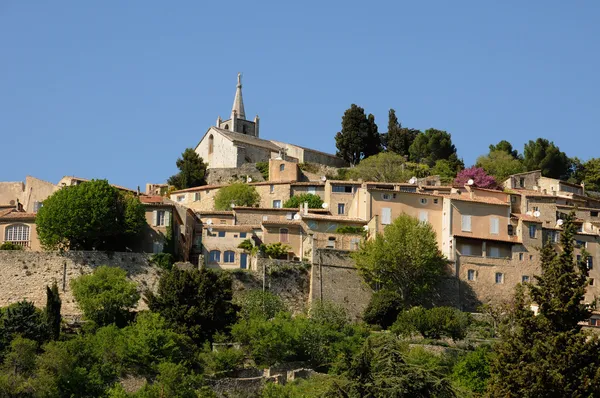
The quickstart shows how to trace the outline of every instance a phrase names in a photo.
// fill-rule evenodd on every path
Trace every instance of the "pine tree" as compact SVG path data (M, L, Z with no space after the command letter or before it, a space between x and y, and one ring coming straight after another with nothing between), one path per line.
M181 158L177 159L176 165L180 172L172 176L168 180L168 184L174 186L178 189L184 189L204 185L206 184L207 163L206 165L202 158L195 152L193 148L187 148L182 154Z
M584 261L574 262L574 240L575 233L572 213L565 221L560 243L562 250L558 253L549 242L541 250L541 275L535 277L536 285L527 284L529 299L522 288L517 289L511 311L501 328L501 339L496 348L496 357L492 364L492 376L488 393L489 397L583 397L600 396L600 340L582 329L580 323L590 318L591 310L583 301L587 284L588 270ZM529 307L532 302L538 306L539 312L536 316Z
M381 138L373 115L371 114L367 117L363 108L353 104L346 110L342 119L342 130L335 135L337 151L337 156L345 160L352 165L358 164L363 158L377 154L381 151Z
M408 158L409 156L409 149L417 135L419 134L419 130L406 128L403 128L396 115L394 109L390 109L388 117L387 148L387 150L399 154Z
M58 288L55 280L51 288L47 286L47 301L45 309L45 316L49 329L50 338L57 341L60 335L61 315L61 301Z

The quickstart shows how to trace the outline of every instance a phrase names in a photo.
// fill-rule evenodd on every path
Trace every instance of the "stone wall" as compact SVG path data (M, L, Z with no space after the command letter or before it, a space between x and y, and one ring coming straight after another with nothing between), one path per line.
M314 264L311 270L311 279L310 300L323 300L333 302L345 308L353 319L357 319L361 317L372 296L372 291L370 287L364 283L362 279L349 256L350 252L341 250L323 249L316 249L314 255Z
M251 177L253 182L258 182L265 181L260 171L256 167L254 163L246 163L238 168L212 168L208 170L207 177L207 185L213 185L224 184L239 181L246 182L246 177Z
M38 307L43 307L46 303L46 286L50 286L55 280L58 284L62 302L62 314L68 316L78 316L82 313L77 307L70 286L72 280L82 275L91 273L97 266L106 265L119 267L127 271L129 278L137 283L140 292L147 288L154 290L157 286L159 277L157 268L148 264L148 255L137 253L116 253L110 254L103 252L68 252L62 254L58 252L44 252L0 251L0 306L6 306L24 299L31 301ZM137 309L146 309L145 305L141 299Z

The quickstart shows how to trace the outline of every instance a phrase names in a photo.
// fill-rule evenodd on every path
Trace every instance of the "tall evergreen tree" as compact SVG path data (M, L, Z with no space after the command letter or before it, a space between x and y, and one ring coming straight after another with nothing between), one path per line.
M510 155L515 159L517 159L520 157L518 152L515 148L514 150L511 143L505 140L501 140L498 144L489 146L490 153L497 151L501 151L506 153Z
M46 286L47 297L47 301L45 309L45 316L49 329L50 338L57 341L60 335L61 315L61 301L58 288L56 281L55 280L51 288Z
M390 109L388 117L388 131L386 135L386 144L387 150L400 154L408 158L409 154L409 149L419 132L419 130L406 128L403 128L396 115L394 109Z
M560 243L561 249L558 253L549 242L541 250L541 275L535 277L537 284L526 284L529 294L527 298L524 288L518 288L510 313L501 328L501 339L496 348L496 356L492 364L492 376L488 394L492 397L583 397L600 396L600 341L597 336L583 331L580 323L590 318L591 310L583 301L587 284L588 271L585 261L574 262L574 245L575 227L573 223L574 216L572 213L565 221ZM540 310L537 316L530 310L530 303L536 304Z
M381 151L381 140L373 114L371 114L367 117L363 108L353 104L346 110L342 118L342 130L335 135L337 151L337 156L345 160L353 165L358 164L362 158L376 154Z
M205 164L202 158L195 152L193 148L187 148L182 154L181 158L177 158L176 165L180 172L172 176L168 180L168 184L174 186L178 189L184 189L204 185L206 184L206 178L207 164Z
M542 138L539 138L535 141L530 140L524 147L524 157L523 162L528 171L541 170L543 176L553 178L568 180L572 173L572 163L566 154L559 149L554 143Z

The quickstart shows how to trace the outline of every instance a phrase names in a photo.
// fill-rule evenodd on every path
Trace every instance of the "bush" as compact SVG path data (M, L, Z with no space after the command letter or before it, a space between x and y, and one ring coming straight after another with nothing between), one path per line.
M234 183L219 189L219 191L216 195L214 200L215 204L215 210L231 210L231 205L249 207L257 206L261 198L255 187L244 183Z
M343 227L338 227L335 232L337 233L344 234L356 234L365 235L366 233L365 229L363 227L347 226L341 226Z
M490 359L492 352L489 346L481 346L474 351L469 353L460 361L454 367L452 375L452 379L455 384L466 389L479 394L483 394L487 388L488 381L490 377Z
M167 270L171 270L173 266L173 258L172 254L163 252L164 253L157 253L152 255L150 259L150 262L155 265L163 269Z
M24 250L23 246L18 245L11 242L6 242L0 245L0 250Z
M306 202L308 203L308 207L312 209L322 209L323 201L320 196L313 194L308 193L304 194L291 196L283 205L284 208L295 208L297 209Z
M281 298L267 291L264 292L260 290L251 290L246 293L238 300L238 304L241 306L240 317L247 320L253 318L257 318L266 320L274 318L278 313L287 310Z
M396 321L390 329L395 333L401 335L411 335L418 331L424 338L438 339L443 336L452 338L455 342L465 337L471 322L471 315L451 307L435 307L431 309L426 309L422 307L415 307L407 311L401 313Z
M245 357L244 351L233 347L224 348L220 348L216 351L212 350L210 343L205 343L203 351L200 355L200 357L205 373L212 375L226 375L226 374L242 367Z
M363 319L367 324L378 325L386 329L390 327L395 321L404 308L402 298L397 292L388 290L381 290L374 293L363 315Z
M289 251L291 247L278 242L270 244L261 246L261 251L263 251L269 258L274 259L279 259L286 258Z
M266 182L267 181L269 180L269 162L257 162L255 165L255 166L259 172L260 172Z
M74 296L85 317L100 326L108 325L113 323L123 326L130 320L130 310L136 306L141 294L137 293L137 283L128 281L126 271L115 267L101 266L95 270L93 274L81 276L71 282Z

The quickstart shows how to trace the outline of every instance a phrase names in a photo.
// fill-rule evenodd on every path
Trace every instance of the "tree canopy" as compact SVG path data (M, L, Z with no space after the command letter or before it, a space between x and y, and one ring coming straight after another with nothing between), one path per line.
M146 224L144 208L139 199L128 193L124 193L109 185L106 180L94 180L74 186L64 187L47 198L37 214L36 219L37 230L39 239L44 248L51 250L60 249L83 250L103 250L124 251L127 245L133 243L133 239L143 228Z
M231 210L232 204L235 206L240 206L253 207L259 204L260 196L255 187L244 183L233 183L228 186L220 188L214 199L215 203L215 210Z
M588 280L588 269L585 261L574 261L574 240L576 229L572 213L565 220L560 241L560 252L548 242L541 251L541 275L535 277L536 283L517 288L512 305L501 329L500 340L496 347L496 356L492 363L489 396L494 397L585 397L598 396L600 392L600 338L582 330L581 323L590 317L591 308L583 302ZM529 308L534 303L538 308L537 315Z
M429 169L426 165L407 162L403 156L392 152L383 152L365 159L359 163L356 167L351 168L348 172L348 177L354 179L361 179L365 181L388 182L407 182L412 176L423 177L429 174Z
M298 208L306 202L308 203L308 207L312 209L318 209L322 208L323 201L320 196L315 194L305 193L306 194L295 195L291 197L284 203L283 208Z
M461 160L458 158L456 148L452 142L451 135L445 131L433 129L429 129L422 133L418 134L415 138L409 149L410 159L415 162L427 164L429 167L433 167L438 160L447 160L450 164L453 170L457 172L464 166Z
M531 140L525 144L523 162L525 167L528 171L541 170L542 176L559 179L568 180L571 175L571 161L564 152L563 152L552 142L543 138L539 138L535 141Z
M431 225L403 213L395 219L391 224L386 226L383 234L378 234L375 239L367 241L361 249L352 255L358 269L367 282L399 293L405 305L419 303L425 295L431 292L443 273L446 265L446 260L438 248L436 234Z
M354 165L359 163L361 159L377 154L381 151L381 140L373 114L366 115L364 109L352 103L350 108L346 110L342 118L342 130L335 135L337 151L337 156Z
M522 160L503 150L493 150L487 155L481 156L477 159L476 166L481 168L488 174L494 177L499 182L503 181L510 175L524 172L525 170Z
M387 150L403 156L408 160L409 154L409 149L417 135L421 132L415 129L403 128L396 115L394 109L390 109L388 117L388 130L385 136L385 144Z
M469 180L473 181L473 185L474 187L490 189L497 189L498 185L494 177L487 174L483 168L473 166L469 168L461 170L458 174L454 182L457 185L463 186L468 184Z
M207 165L203 160L194 150L193 148L187 148L177 160L176 165L180 171L168 179L168 184L176 187L176 189L185 189L200 186L206 184Z
M490 153L494 152L499 151L503 152L509 155L514 159L518 159L521 157L520 156L517 150L513 148L512 144L509 142L505 140L501 140L498 144L494 145L493 144L489 146L489 149Z

